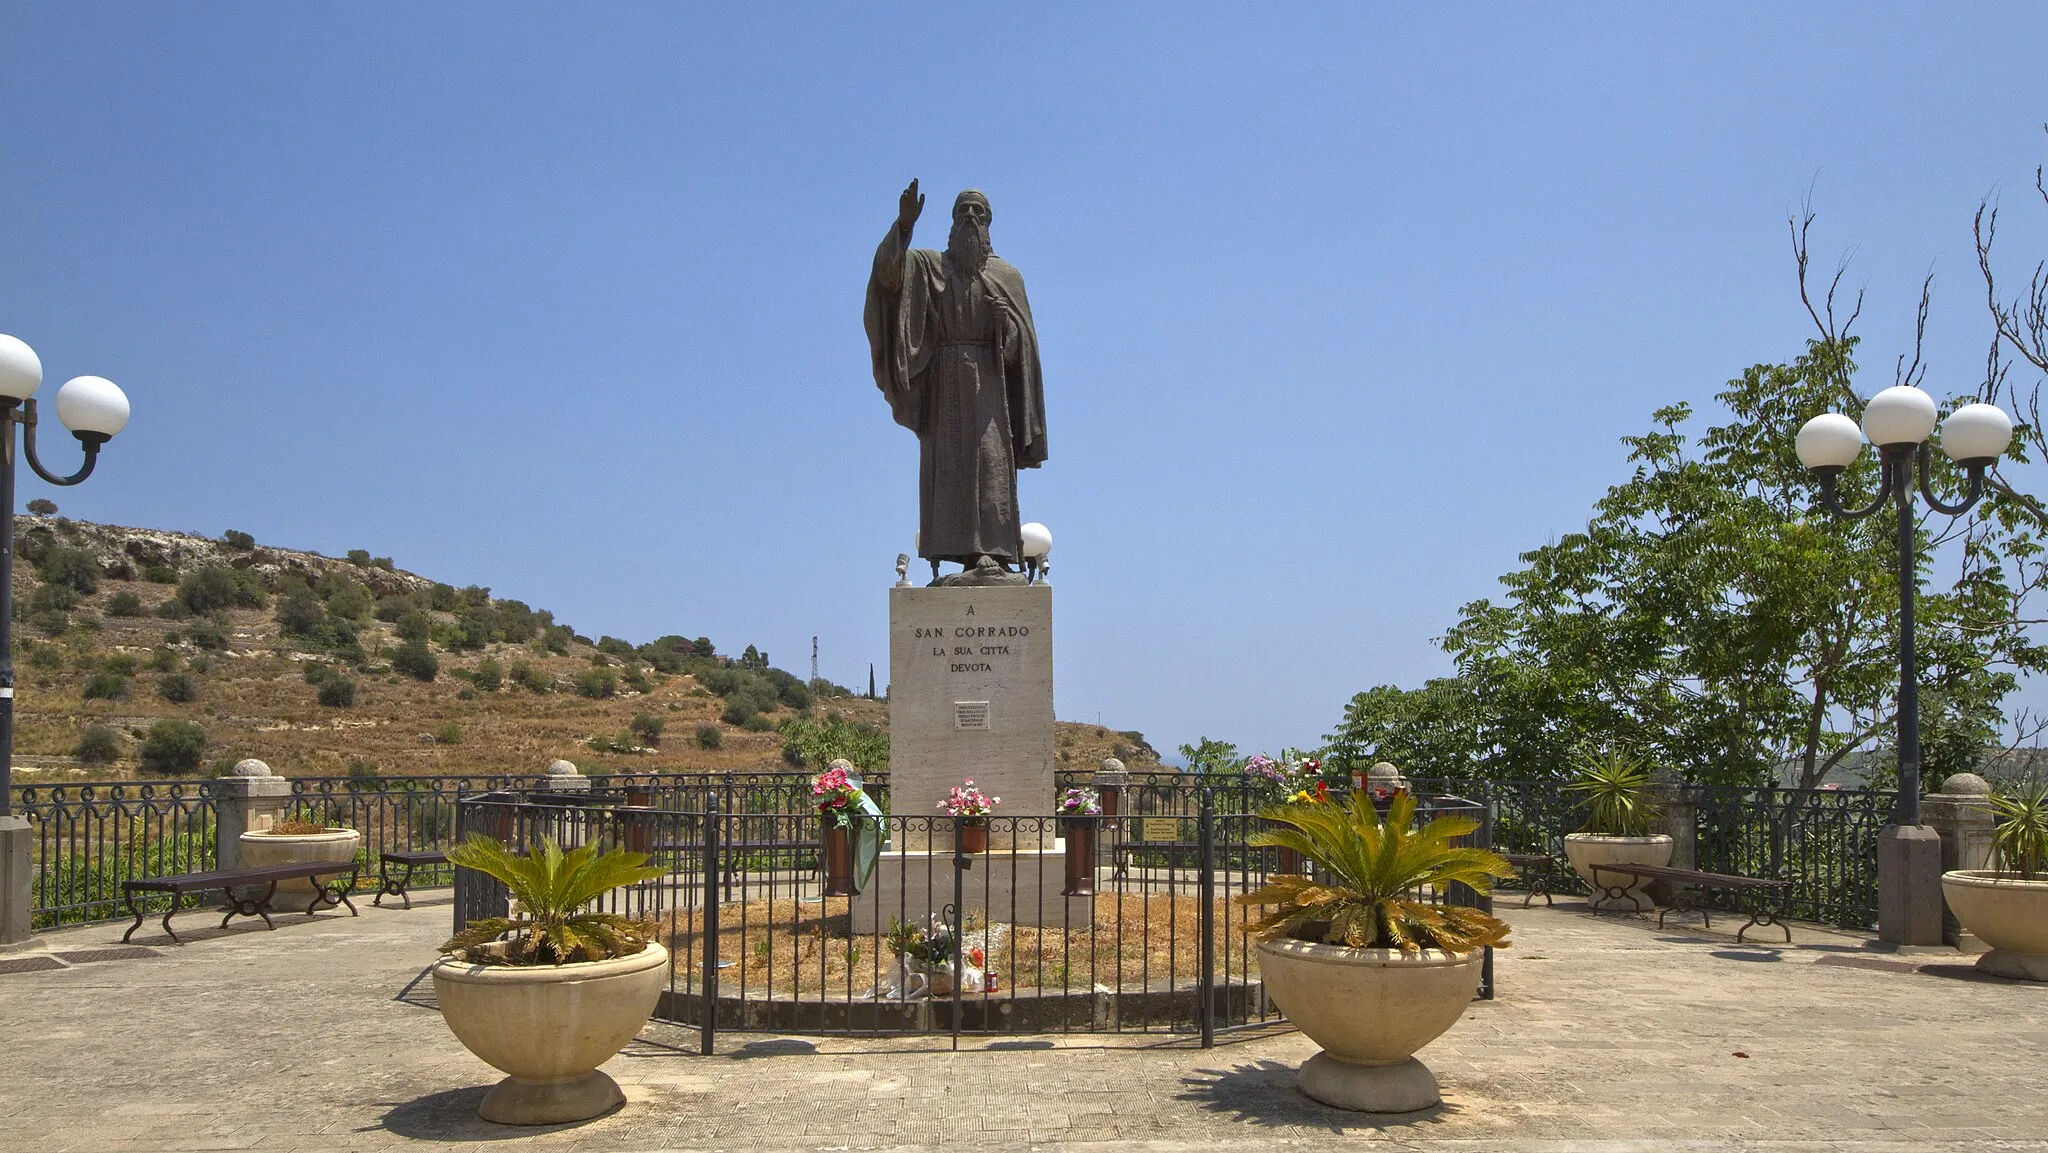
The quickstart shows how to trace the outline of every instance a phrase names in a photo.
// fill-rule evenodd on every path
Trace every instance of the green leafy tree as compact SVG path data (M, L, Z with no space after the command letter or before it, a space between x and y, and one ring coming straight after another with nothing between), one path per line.
M1220 774L1232 772L1239 768L1243 759L1234 743L1218 741L1202 736L1193 744L1181 744L1177 749L1188 762L1189 771L1198 774Z

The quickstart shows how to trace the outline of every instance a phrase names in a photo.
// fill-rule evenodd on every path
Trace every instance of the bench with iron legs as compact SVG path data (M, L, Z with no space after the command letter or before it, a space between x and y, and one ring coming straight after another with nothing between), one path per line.
M1597 888L1603 891L1593 904L1617 904L1627 898L1633 906L1631 891L1639 881L1663 880L1671 883L1672 905L1659 910L1658 927L1663 928L1665 916L1671 911L1686 912L1697 910L1701 914L1704 927L1712 927L1707 903L1696 898L1705 891L1718 889L1741 894L1750 919L1736 932L1740 943L1749 927L1780 927L1788 944L1791 940L1790 928L1782 919L1782 900L1792 883L1788 880L1750 877L1663 866L1615 863L1590 865ZM1618 885L1600 878L1609 872L1626 878Z
M384 895L398 896L403 900L405 909L410 909L409 887L416 869L448 863L446 850L424 850L384 851L380 854L379 871L379 891L373 899L373 905L380 907ZM393 865L401 866L404 871L394 878L390 873Z
M1501 853L1502 857L1516 869L1526 893L1523 908L1529 908L1536 896L1543 896L1547 907L1555 905L1548 871L1555 858L1547 854Z
M224 928L234 916L260 916L268 928L276 928L269 915L279 881L304 878L313 882L313 895L303 912L310 915L323 907L346 906L353 917L359 914L347 896L358 879L360 866L353 862L312 862L255 866L122 881L123 900L136 919L120 939L126 944L148 914L138 903L139 896L150 892L170 895L170 908L164 912L161 926L174 943L183 944L169 925L184 895L219 890L226 892L230 903L220 925ZM239 896L236 889L264 887L260 897ZM347 881L321 881L321 877L338 877L346 873Z

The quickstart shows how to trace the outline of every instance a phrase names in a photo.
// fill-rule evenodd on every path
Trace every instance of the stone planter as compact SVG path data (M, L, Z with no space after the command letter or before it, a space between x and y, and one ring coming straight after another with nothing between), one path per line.
M2048 879L2023 880L2014 875L1985 870L1957 870L1942 874L1943 895L1961 925L1992 949L1978 958L1977 968L1994 975L2034 981L2048 981Z
M669 952L652 942L637 955L596 962L527 966L484 965L444 958L432 968L437 1002L451 1031L475 1056L509 1075L486 1094L477 1111L484 1119L504 1124L539 1125L585 1120L609 1111L625 1101L619 1086L598 1068L634 1038L647 1021L669 979Z
M1258 943L1259 968L1266 992L1286 1017L1324 1050L1302 1066L1299 1085L1307 1096L1338 1108L1371 1112L1406 1112L1432 1107L1441 1101L1435 1076L1412 1055L1454 1025L1475 995L1481 978L1483 951L1460 954L1439 950L1355 949L1290 939Z
M242 865L249 866L329 862L345 867L355 860L363 838L358 830L346 828L330 828L324 832L313 834L276 834L260 831L242 833L238 838ZM294 878L278 882L271 902L273 909L311 910L319 898L319 891L313 879ZM249 893L249 897L261 897L261 888Z
M1660 866L1668 865L1673 854L1673 839L1664 834L1635 837L1612 836L1573 832L1564 837L1565 853L1577 874L1592 890L1588 900L1589 906L1598 911L1643 911L1655 908L1655 903L1644 890L1648 880L1632 880L1624 887L1622 874L1605 873L1596 881L1592 865L1621 863Z

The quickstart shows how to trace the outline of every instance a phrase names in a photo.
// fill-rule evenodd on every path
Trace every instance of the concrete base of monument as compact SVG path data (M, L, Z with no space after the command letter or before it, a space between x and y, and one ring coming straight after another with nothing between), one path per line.
M1196 1034L1200 989L1195 980L1183 979L1070 988L1001 985L996 993L963 993L958 1007L962 1032L1015 1033L1140 1030ZM743 997L722 981L716 1009L718 1029L782 1033L945 1032L953 1028L953 998L878 999L859 990L787 992L750 991ZM1216 1028L1240 1027L1263 1020L1285 1028L1256 978L1219 978L1212 989ZM654 1016L692 1027L703 1024L704 998L680 972L676 989L664 993Z
M977 915L982 922L1042 926L1088 926L1094 919L1094 897L1063 897L1065 861L1064 841L1055 840L1051 851L1012 849L970 855L961 882L962 915ZM869 887L851 903L851 928L854 933L885 932L893 920L920 926L955 902L954 856L951 850L882 851Z

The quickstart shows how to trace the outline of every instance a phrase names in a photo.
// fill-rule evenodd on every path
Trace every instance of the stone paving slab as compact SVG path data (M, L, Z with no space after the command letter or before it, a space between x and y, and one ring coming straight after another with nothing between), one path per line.
M1589 915L1577 902L1507 912L1517 945L1499 955L1500 1000L1475 1005L1455 1028L1421 1054L1443 1082L1445 1105L1422 1114L1374 1118L1321 1107L1294 1090L1295 1070L1315 1047L1296 1033L1271 1029L1226 1036L1210 1051L1181 1038L1072 1036L969 1040L955 1053L947 1037L874 1040L721 1034L717 1056L698 1056L695 1031L655 1024L607 1068L630 1098L622 1111L583 1125L524 1131L479 1121L473 1110L497 1074L465 1052L440 1021L424 971L449 926L446 897L394 908L213 929L196 916L188 946L138 933L155 954L0 975L8 1058L0 1064L0 1151L102 1153L114 1150L415 1150L512 1148L552 1151L1053 1148L1100 1153L1329 1146L1335 1141L1448 1151L1825 1150L2048 1150L2048 987L1979 977L1958 954L1884 954L1862 938L1802 926L1791 945L1738 945L1724 932ZM119 925L69 929L46 936L50 951L93 950L119 938Z

